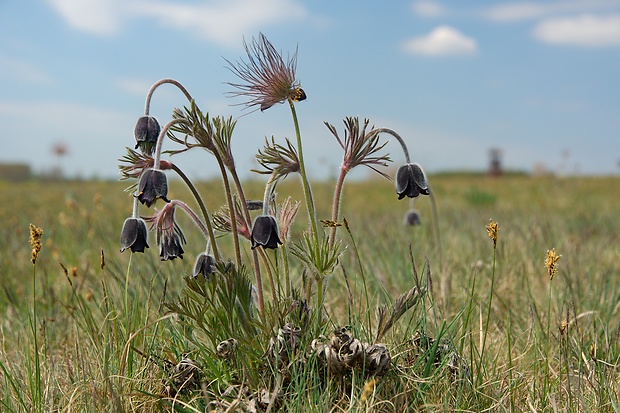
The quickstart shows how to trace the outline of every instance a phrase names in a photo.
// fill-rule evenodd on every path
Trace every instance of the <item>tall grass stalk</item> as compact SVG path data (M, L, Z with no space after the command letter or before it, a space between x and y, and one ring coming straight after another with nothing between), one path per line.
M36 265L33 261L32 268L32 297L33 301L32 308L32 312L29 312L29 320L33 341L34 363L34 375L31 369L31 365L27 365L29 372L29 382L32 400L32 407L33 411L39 413L43 411L43 396L41 378L41 368L38 338L38 326L37 322L38 316L37 309L36 284Z
M481 365L485 364L484 363L484 359L486 347L487 339L489 332L489 328L491 316L492 303L494 294L495 275L496 269L496 249L494 246L493 253L492 271L491 278L491 282L488 302L486 310L486 318L483 333L483 338L480 352L479 356ZM482 375L477 378L481 379ZM477 383L480 384L480 382Z

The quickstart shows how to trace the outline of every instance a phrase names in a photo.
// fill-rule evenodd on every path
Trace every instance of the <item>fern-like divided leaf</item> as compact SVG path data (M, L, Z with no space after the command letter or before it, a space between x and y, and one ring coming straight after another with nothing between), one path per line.
M313 237L308 233L304 233L299 242L294 244L291 249L292 254L299 258L310 274L317 280L323 280L334 272L341 256L345 249L340 241L335 242L330 248L328 237L324 237L322 240L315 241Z

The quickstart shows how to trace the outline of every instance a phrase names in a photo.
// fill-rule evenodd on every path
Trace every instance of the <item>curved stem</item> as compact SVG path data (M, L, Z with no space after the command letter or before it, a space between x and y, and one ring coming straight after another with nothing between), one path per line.
M154 155L154 164L153 169L160 169L160 163L161 153L163 142L163 140L171 126L172 126L178 123L189 123L184 119L175 119L168 122L162 129L158 137Z
M340 205L341 201L342 191L344 183L345 177L348 171L344 164L341 167L341 171L336 185L335 190L333 202L332 217L332 221L337 222L339 218ZM336 231L337 229L335 225L331 229L329 240L329 248L333 247L335 241Z
M302 179L302 183L304 191L305 200L312 231L315 241L318 241L318 229L316 213L314 202L312 196L311 189L307 179L303 155L302 142L297 116L293 101L289 98L288 100L292 115L296 134L300 173Z
M407 148L406 144L401 136L397 133L391 129L387 128L379 128L372 131L377 134L382 133L386 133L391 135L397 139L401 145L402 148L404 153L405 159L407 164L411 163L410 158L409 152Z
M220 260L220 256L215 237L214 232L211 221L210 216L202 199L196 188L189 178L185 174L183 171L174 164L172 164L172 168L182 179L186 184L192 193L203 215L205 221L204 223L206 227L208 233L208 237L213 248L215 260Z
M226 168L218 151L216 150L212 151L212 152L216 159L220 168L221 173L228 205L229 209L231 224L231 230L233 237L233 242L235 250L236 259L237 267L240 268L241 266L241 257L238 233L237 230L237 226L235 208L233 201L229 182Z
M270 176L270 177L265 187L263 201L263 209L262 211L263 215L269 215L269 204L273 188L277 182L277 176L275 172L273 172Z
M198 227L202 231L203 235L207 238L209 237L209 232L206 226L188 205L183 202L179 200L171 200L169 204L170 205L178 206L179 207L186 212L186 213Z
M152 96L155 90L160 86L167 83L175 85L178 88L183 92L187 99L191 102L193 99L192 97L183 85L179 82L173 79L165 78L158 81L152 85L147 94L145 106L145 116L148 116L150 111L150 104Z

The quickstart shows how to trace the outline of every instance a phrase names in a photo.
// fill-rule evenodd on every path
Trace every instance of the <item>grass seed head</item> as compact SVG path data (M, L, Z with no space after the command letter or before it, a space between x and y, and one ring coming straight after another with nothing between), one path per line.
M31 261L34 265L41 249L41 240L43 233L42 228L34 226L32 223L29 226L30 235L29 242L32 247L31 256Z
M490 218L489 223L486 227L488 235L492 239L493 243L494 249L496 248L499 228L499 224L491 219Z
M561 255L556 254L555 248L551 248L553 249L547 251L545 260L545 264L544 264L547 270L551 281L559 269L557 263L560 259Z

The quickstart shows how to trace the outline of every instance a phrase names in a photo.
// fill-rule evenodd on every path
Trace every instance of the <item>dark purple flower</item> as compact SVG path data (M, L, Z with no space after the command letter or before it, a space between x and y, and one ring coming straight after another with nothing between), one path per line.
M163 261L180 257L182 260L184 251L182 247L186 240L182 231L176 222L174 217L175 207L175 201L167 204L160 210L156 211L154 215L144 219L151 224L151 230L155 230L156 234L156 241L159 247L159 255Z
M405 215L404 220L404 225L409 226L416 226L421 224L421 220L419 212L415 209L409 209Z
M201 253L197 258L194 267L192 275L194 279L200 277L204 279L208 280L215 271L215 261L214 257L205 253Z
M150 168L150 169L145 170L140 179L138 187L137 196L139 201L149 207L159 198L166 202L170 202L167 198L168 187L167 186L167 179L165 174L162 170Z
M121 235L121 247L120 251L122 252L129 248L133 252L144 252L144 249L149 247L147 243L147 230L145 221L139 218L127 218L123 224Z
M406 196L410 198L414 198L420 195L420 194L429 195L429 190L427 181L424 172L418 164L414 163L410 163L400 167L397 172L396 179L396 191L398 195L398 199L402 199Z
M172 260L178 257L183 259L183 255L184 251L181 244L186 242L183 233L179 231L175 231L162 237L159 243L159 254L162 261ZM179 229L176 226L175 229Z
M136 140L136 144L135 149L140 148L142 152L147 154L152 155L156 147L161 128L155 117L149 116L141 116L138 120L134 129L134 136Z
M254 222L251 236L252 246L251 248L254 249L258 246L262 246L266 248L276 249L282 242L279 237L278 229L276 221L274 217L270 215L261 215L256 218Z

